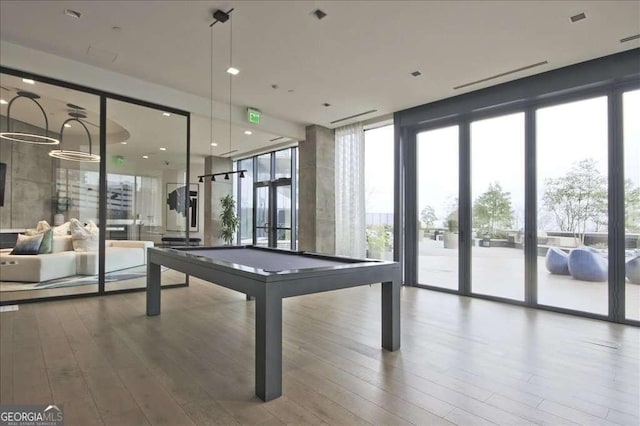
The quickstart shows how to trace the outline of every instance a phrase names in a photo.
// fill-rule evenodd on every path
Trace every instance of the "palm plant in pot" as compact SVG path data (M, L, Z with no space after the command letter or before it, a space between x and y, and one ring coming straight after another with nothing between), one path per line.
M220 238L224 240L227 245L231 245L234 240L235 234L238 228L239 222L236 212L236 203L234 197L228 194L220 198L222 210L219 216L220 220L221 228L219 235Z

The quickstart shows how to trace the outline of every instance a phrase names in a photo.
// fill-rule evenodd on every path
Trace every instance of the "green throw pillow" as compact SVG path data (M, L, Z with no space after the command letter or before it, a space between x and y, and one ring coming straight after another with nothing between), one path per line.
M25 234L29 236L42 235L43 237L37 254L48 254L52 252L53 242L53 230L54 229L50 228L43 231L29 230Z

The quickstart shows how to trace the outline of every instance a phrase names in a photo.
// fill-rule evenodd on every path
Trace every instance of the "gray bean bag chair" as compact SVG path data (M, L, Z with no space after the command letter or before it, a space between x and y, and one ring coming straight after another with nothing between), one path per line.
M554 247L550 247L547 251L545 261L545 265L547 269L551 274L566 275L570 274L568 266L568 261L569 255L563 251L559 249Z
M601 282L607 281L608 277L608 261L598 250L588 247L581 247L575 249L570 252L568 262L568 268L571 275L574 279L586 281Z
M640 284L640 256L636 256L626 262L626 276L628 280L632 283L636 284Z

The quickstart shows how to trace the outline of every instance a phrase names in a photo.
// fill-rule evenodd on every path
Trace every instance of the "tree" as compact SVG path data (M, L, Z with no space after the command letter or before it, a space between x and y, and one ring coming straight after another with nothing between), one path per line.
M573 164L565 176L558 178L553 178L545 180L545 192L543 196L543 203L548 210L553 213L556 223L561 231L571 232L581 245L584 244L584 237L587 230L592 229L596 231L603 225L607 224L607 184L606 179L597 168L597 162L592 159L585 159Z
M640 187L634 187L632 180L627 179L625 182L625 224L626 232L640 232Z
M434 224L437 219L434 208L428 205L429 206L424 207L421 212L420 214L420 218L427 228L431 228Z
M500 228L504 229L510 227L513 220L513 211L511 207L511 197L509 192L503 191L499 181L489 185L488 189L475 200L473 208L474 218L474 226L480 228L483 232L487 232L492 236L496 236L496 231Z

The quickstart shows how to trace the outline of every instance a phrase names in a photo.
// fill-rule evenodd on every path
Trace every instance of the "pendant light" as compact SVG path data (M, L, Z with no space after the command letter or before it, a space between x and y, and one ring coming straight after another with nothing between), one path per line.
M89 150L88 152L77 150L62 150L62 142L60 144L60 149L50 151L49 156L59 159L64 160L80 162L100 162L100 156L92 153L92 139L89 131L85 124L80 120L86 118L85 112L79 111L71 111L68 113L71 118L66 119L61 127L60 134L60 138L63 142L63 132L69 122L77 122L83 127L87 135L89 146Z
M0 138L11 141L24 143L50 145L55 145L59 144L59 140L48 136L49 130L48 118L43 108L37 100L41 97L35 93L26 91L18 91L16 96L8 103L7 112L7 131L0 133ZM45 134L41 135L32 133L22 132L12 132L11 111L12 104L17 100L22 98L27 99L35 103L43 115L45 124Z
M213 27L217 22L224 23L230 19L230 14L235 9L231 9L227 12L216 10L213 14L214 22L208 26L211 28L211 41L210 88L211 115L210 128L210 140L211 146L214 146L213 137L213 119L214 115L213 84L213 52L214 46L213 31ZM229 74L229 152L222 154L227 155L232 153L231 147L231 143L232 93L232 75L236 75L239 71L232 67L232 25L231 23L230 36L229 58L230 66L227 71ZM198 180L201 184L205 178L210 178L211 181L216 181L216 176L224 176L224 180L230 180L230 175L239 174L239 178L244 178L246 170L231 171L202 175L198 176ZM213 156L213 150L210 148L211 155ZM230 71L235 70L235 72Z

